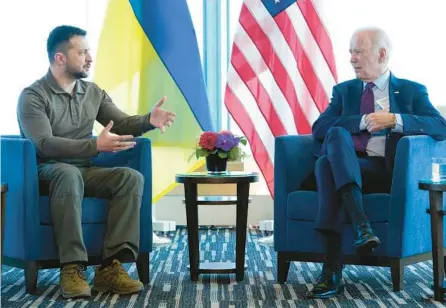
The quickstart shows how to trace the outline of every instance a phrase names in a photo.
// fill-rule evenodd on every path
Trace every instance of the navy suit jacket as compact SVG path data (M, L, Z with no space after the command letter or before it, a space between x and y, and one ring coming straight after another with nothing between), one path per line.
M446 120L431 103L429 99L426 87L421 84L408 80L396 78L393 74L390 74L389 87L389 101L390 113L400 114L403 121L403 133L392 133L390 129L387 129L386 150L386 160L391 170L392 169L397 143L400 138L406 135L428 135L437 140L446 140ZM363 90L363 81L357 79L353 79L334 86L331 102L326 109L313 124L312 129L312 133L316 140L323 142L326 134L331 127L338 126L345 128L352 134L360 134L359 128L362 115L360 115L360 103Z

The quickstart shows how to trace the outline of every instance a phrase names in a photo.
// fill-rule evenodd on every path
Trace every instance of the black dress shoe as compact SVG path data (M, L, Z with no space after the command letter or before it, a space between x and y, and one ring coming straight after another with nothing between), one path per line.
M337 271L333 271L330 269L324 267L316 285L314 286L312 290L308 291L305 296L309 298L325 299L333 297L343 293L344 289L344 285L342 281L342 267Z
M356 235L357 233L356 239L354 243L356 250L357 254L365 255L373 253L374 249L381 244L379 237L375 236L369 223L358 225L356 229Z

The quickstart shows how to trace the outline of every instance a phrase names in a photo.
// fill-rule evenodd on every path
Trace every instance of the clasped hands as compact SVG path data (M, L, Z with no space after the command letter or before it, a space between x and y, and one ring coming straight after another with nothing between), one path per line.
M389 109L387 108L386 108L373 113L368 114L365 116L365 120L366 126L367 131L371 133L379 131L386 128L394 128L395 124L395 116L393 113L389 113Z
M97 148L98 152L116 152L126 150L132 148L136 145L136 141L131 141L134 137L131 135L116 135L109 132L113 126L113 121L110 121L106 127L102 130L97 139ZM166 110L161 107L165 101L167 97L162 97L159 102L155 105L150 114L149 120L150 124L159 129L163 134L165 130L165 126L169 127L175 122L176 114L172 112Z

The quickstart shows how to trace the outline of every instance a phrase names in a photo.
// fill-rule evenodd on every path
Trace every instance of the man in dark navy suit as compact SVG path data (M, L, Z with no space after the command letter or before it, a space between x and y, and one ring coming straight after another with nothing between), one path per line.
M413 81L396 78L388 69L388 62L391 50L391 43L386 33L379 28L365 28L357 31L353 34L350 45L351 62L357 78L334 86L331 102L312 127L313 136L322 143L322 149L316 162L314 174L318 192L319 206L316 228L325 235L326 248L322 274L317 284L306 295L312 298L327 298L343 293L342 276L341 245L342 226L346 212L351 219L356 235L354 245L358 254L370 254L381 242L374 234L370 222L363 209L363 193L386 192L390 190L393 161L398 139L405 135L423 134L429 135L438 140L446 140L446 121L429 101L426 87Z

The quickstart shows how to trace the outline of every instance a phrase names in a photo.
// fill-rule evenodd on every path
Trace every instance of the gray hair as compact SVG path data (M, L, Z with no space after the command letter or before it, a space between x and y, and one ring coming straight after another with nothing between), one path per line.
M387 64L392 53L392 43L389 37L385 31L380 28L376 27L365 27L363 28L357 29L354 33L352 37L354 37L359 33L368 32L370 35L370 39L373 47L377 48L378 50L382 48L386 50L386 62Z

